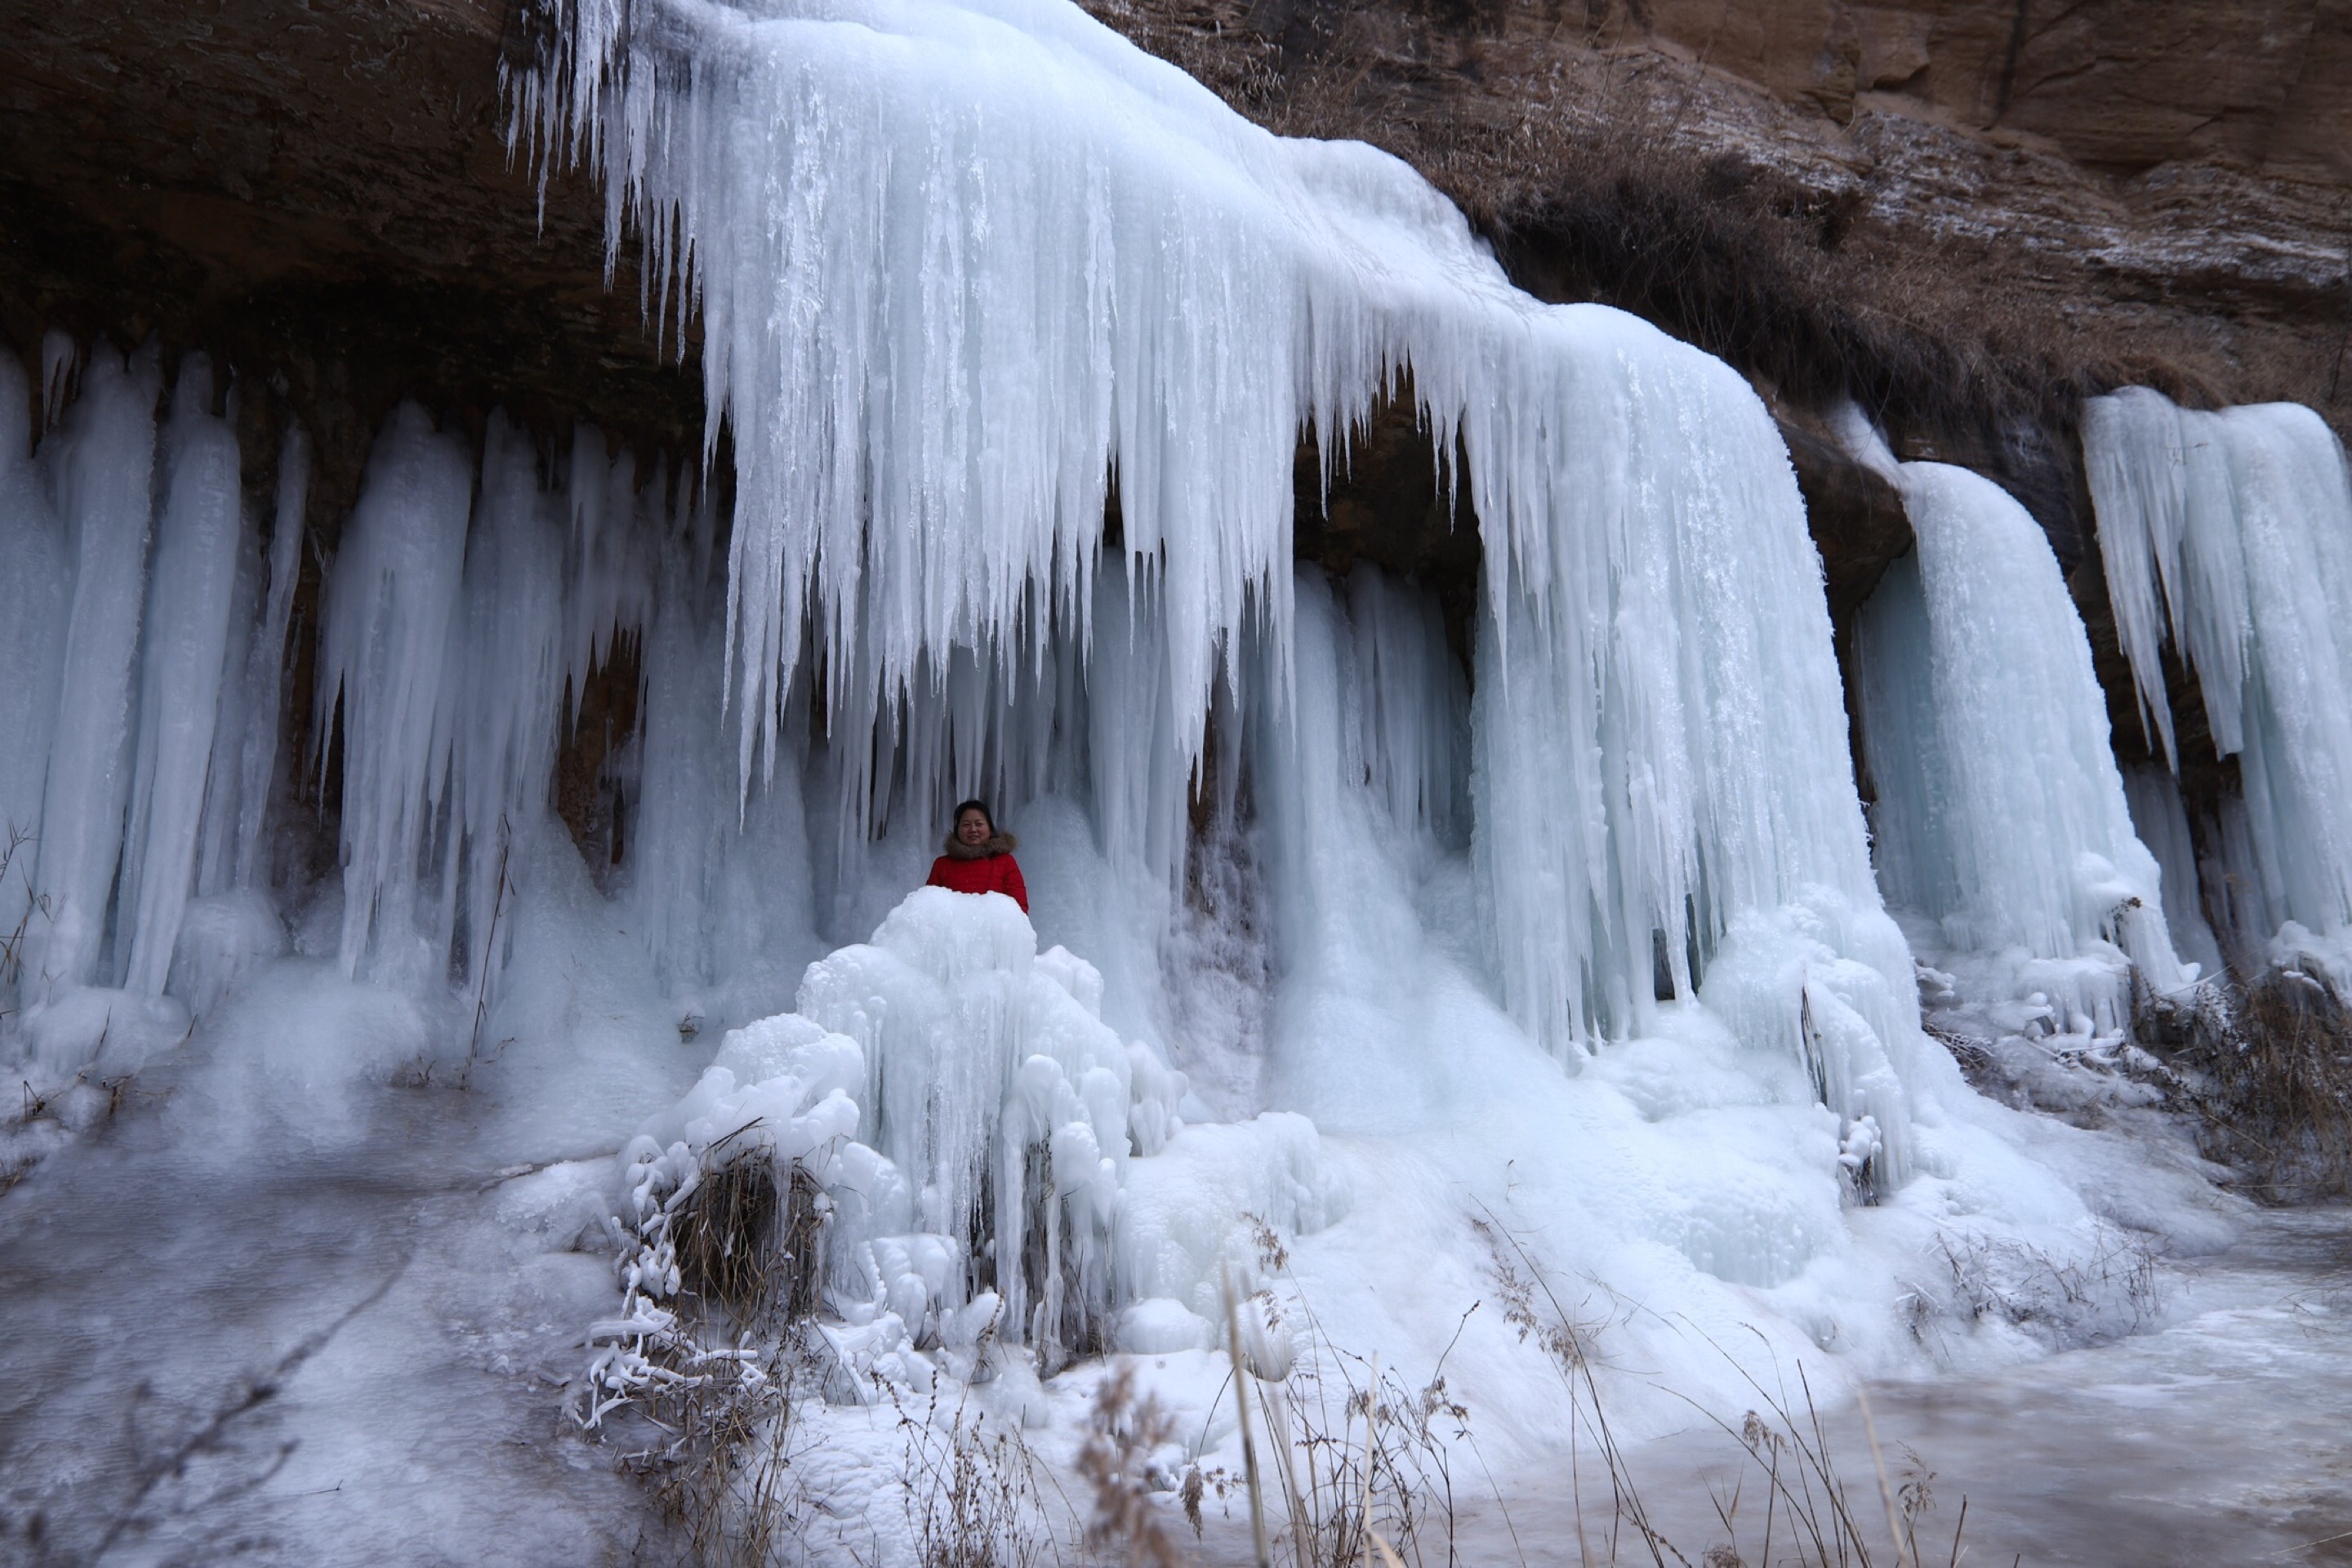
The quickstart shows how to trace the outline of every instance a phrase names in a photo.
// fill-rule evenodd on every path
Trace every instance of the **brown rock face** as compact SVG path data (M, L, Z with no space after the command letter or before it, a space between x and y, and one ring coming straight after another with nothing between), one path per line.
M394 400L413 394L444 416L476 423L499 402L552 433L583 416L646 445L699 436L699 382L665 363L641 320L634 278L605 286L601 195L580 179L558 182L541 216L530 180L508 156L498 100L500 58L518 47L519 9L499 0L84 0L64 5L10 0L0 16L0 333L26 353L50 327L214 351L242 374L248 400L273 381L319 438L320 486L313 518L331 527L355 487L364 447Z
M1246 110L1286 132L1365 136L1416 163L1504 242L1507 258L1534 287L1621 301L1784 386L1792 339L1809 377L1869 395L1914 336L1942 341L1957 360L2021 381L2158 379L2208 398L2295 397L2346 421L2345 348L2352 319L2352 0L2259 0L2222 7L2192 0L1577 0L1571 4L1402 5L1360 9L1296 0L1097 0L1105 18L1215 83ZM1748 281L1748 303L1779 310L1780 324L1725 309L1727 289L1708 270L1777 273ZM1852 324L1840 342L1804 341L1840 304Z

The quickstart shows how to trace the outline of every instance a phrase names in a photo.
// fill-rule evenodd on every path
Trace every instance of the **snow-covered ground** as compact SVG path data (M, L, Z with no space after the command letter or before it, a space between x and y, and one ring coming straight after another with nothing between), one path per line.
M610 1260L572 1249L583 1216L547 1203L543 1179L503 1181L488 1110L471 1091L319 1081L258 1098L220 1035L202 1033L131 1087L121 1107L43 1163L0 1203L0 1288L7 1327L0 1396L0 1560L28 1563L566 1563L677 1560L643 1492L561 1414L562 1385L580 1373L583 1325L612 1300ZM315 973L265 976L244 1005L265 1014L303 991L310 1005L280 1035L289 1047L326 1047L382 1000L352 995L343 1014L318 1005Z

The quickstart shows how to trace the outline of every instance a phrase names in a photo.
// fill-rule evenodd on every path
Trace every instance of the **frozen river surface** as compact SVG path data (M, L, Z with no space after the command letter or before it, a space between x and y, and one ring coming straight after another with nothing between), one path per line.
M1934 1506L1918 1529L1927 1564L1946 1563L1962 1498L1968 1504L1963 1561L1981 1564L2179 1565L2352 1563L2352 1212L2337 1209L2257 1215L2231 1252L2163 1268L2163 1325L2159 1331L2016 1366L1987 1378L1881 1384L1871 1390L1875 1426L1897 1485L1912 1454L1933 1476ZM1707 1431L1635 1448L1628 1463L1652 1517L1695 1564L1725 1533L1706 1516L1709 1487L1728 1496L1738 1454L1727 1436ZM1511 1507L1519 1551L1483 1516L1471 1562L1576 1563L1574 1517L1560 1500L1528 1499ZM1832 1452L1858 1497L1874 1547L1886 1539L1860 1415L1851 1405L1826 1416ZM1749 1469L1744 1514L1755 1517L1756 1471ZM1647 1562L1648 1554L1628 1540L1620 1560ZM1588 1531L1598 1559L1606 1540Z

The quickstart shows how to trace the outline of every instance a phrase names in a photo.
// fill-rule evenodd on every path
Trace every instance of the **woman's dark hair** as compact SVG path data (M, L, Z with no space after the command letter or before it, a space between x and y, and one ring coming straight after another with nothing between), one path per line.
M950 816L950 828L960 825L962 816L969 811L978 811L988 824L992 834L995 832L992 814L984 801L976 798L964 801L956 805Z

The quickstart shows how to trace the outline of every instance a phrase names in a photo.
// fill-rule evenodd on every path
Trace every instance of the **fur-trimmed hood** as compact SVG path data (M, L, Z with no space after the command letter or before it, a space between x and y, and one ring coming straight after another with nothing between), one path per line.
M965 846L951 829L946 837L944 849L949 858L961 860L980 859L1012 852L1017 848L1017 839L1009 832L998 831L980 847Z

